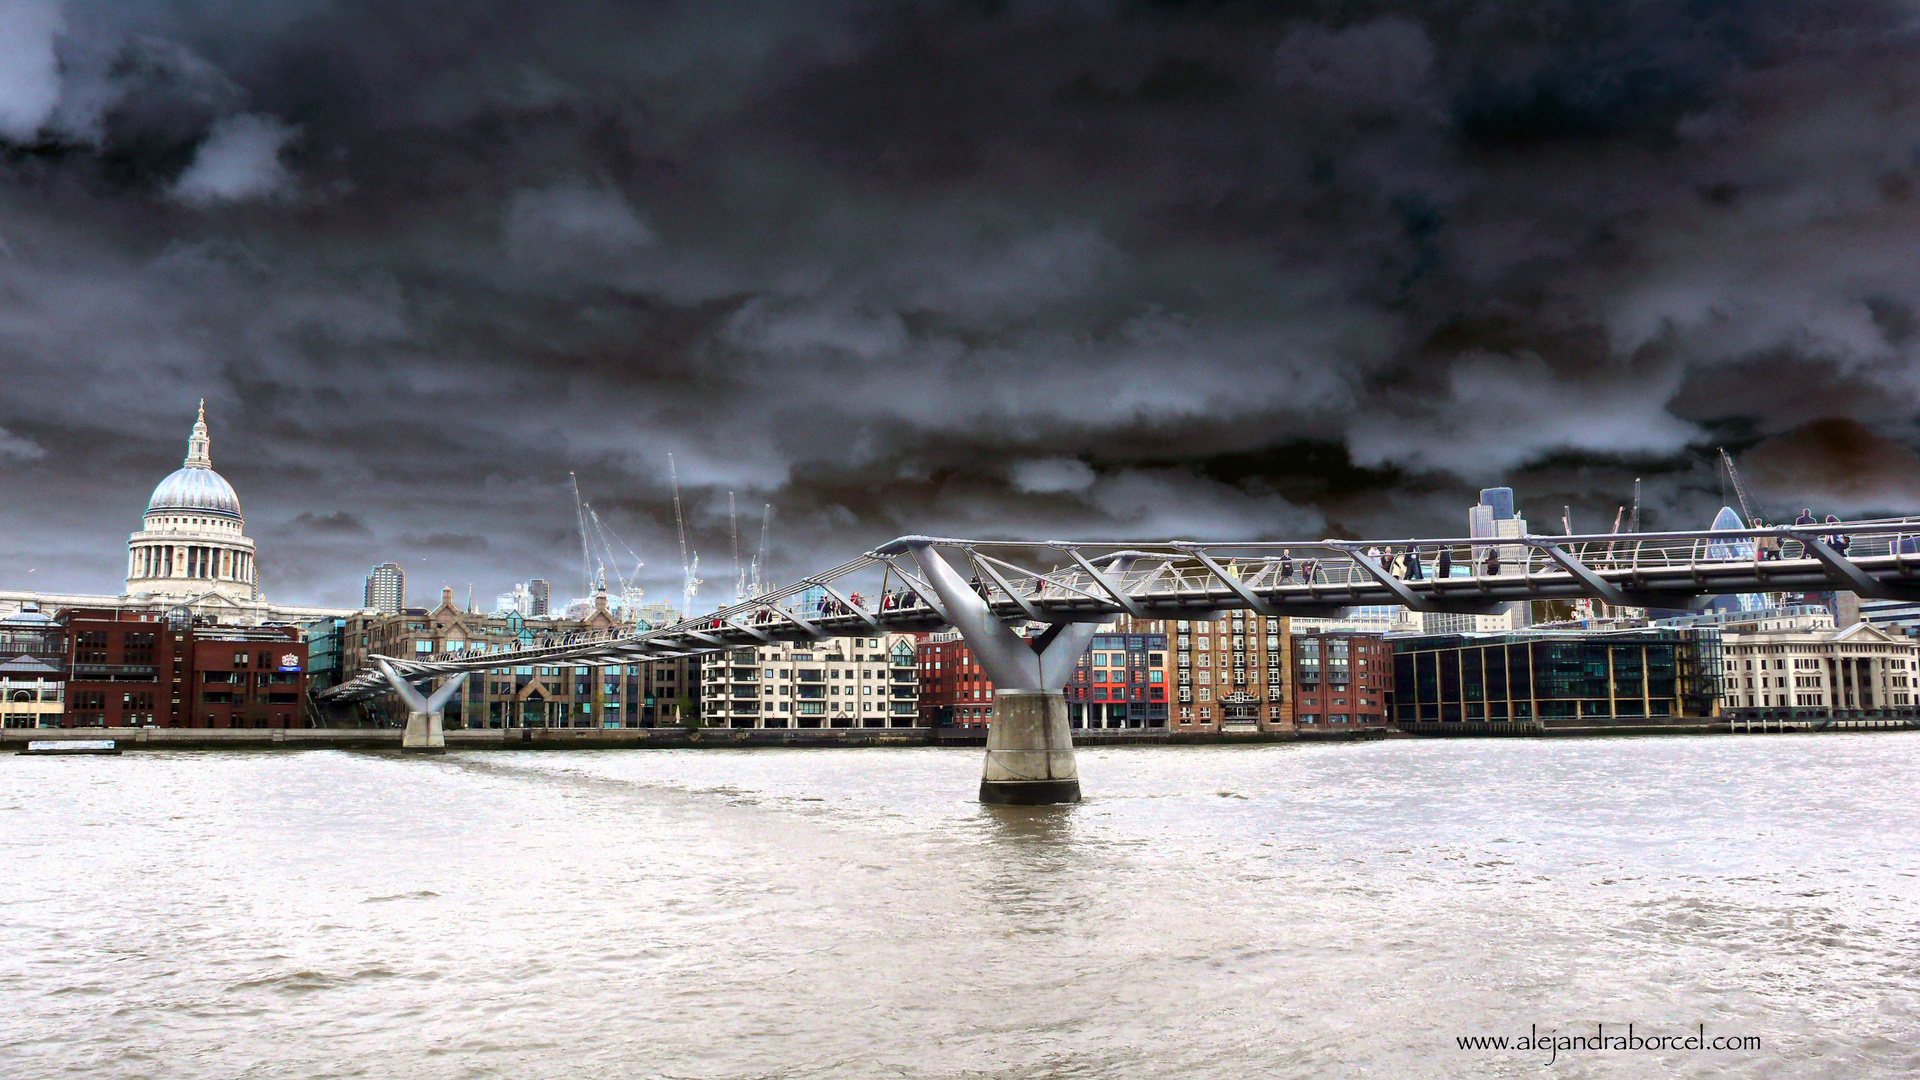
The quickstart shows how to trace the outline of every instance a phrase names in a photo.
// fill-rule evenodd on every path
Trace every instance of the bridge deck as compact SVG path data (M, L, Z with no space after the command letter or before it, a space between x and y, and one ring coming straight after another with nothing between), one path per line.
M1868 596L1920 598L1920 517L1768 529L1546 537L1234 543L1027 543L908 536L781 590L667 628L578 634L499 652L385 658L407 679L527 664L622 664L785 641L937 630L949 624L940 602L913 562L914 552L942 548L965 560L971 583L996 615L1010 622L1063 623L1102 621L1120 615L1186 620L1242 608L1266 614L1326 617L1359 606L1400 604L1421 611L1492 612L1519 600L1594 598L1634 606L1688 608L1705 596L1744 593L1847 590ZM371 671L322 695L351 701L384 692L385 683ZM826 604L801 609L797 598L811 588L827 594Z

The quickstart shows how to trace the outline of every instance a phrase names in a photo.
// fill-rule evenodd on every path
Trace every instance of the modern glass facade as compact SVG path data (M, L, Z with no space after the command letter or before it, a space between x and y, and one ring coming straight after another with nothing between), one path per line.
M1592 633L1547 631L1480 635L1429 635L1395 640L1393 718L1399 724L1498 723L1544 724L1629 721L1710 714L1721 693L1722 654L1719 630L1704 628L1661 628Z
M311 692L316 694L342 682L342 649L346 619L342 618L327 618L305 624L303 630L308 649L308 684Z

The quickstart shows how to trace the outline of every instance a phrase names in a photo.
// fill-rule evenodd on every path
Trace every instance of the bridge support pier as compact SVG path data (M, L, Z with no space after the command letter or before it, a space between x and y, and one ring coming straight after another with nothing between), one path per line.
M1081 796L1063 689L1080 655L1089 647L1098 623L1056 623L1033 637L1024 637L989 607L983 591L969 585L933 548L933 539L917 537L905 541L934 596L925 598L958 630L984 673L995 685L993 718L990 725L979 798L984 805L1045 805L1078 803ZM1108 569L1125 571L1132 553L1117 553L1108 560Z
M423 695L395 671L387 661L381 660L377 664L391 687L408 707L408 719L403 732L401 750L402 754L444 754L445 750L443 721L445 705L460 689L466 680L467 673L461 672L449 678L429 696Z
M1059 692L999 691L995 693L994 714L989 731L979 798L984 805L1042 805L1080 802L1081 795L1064 694Z
M409 754L443 754L445 750L443 712L410 711L403 733L401 752Z

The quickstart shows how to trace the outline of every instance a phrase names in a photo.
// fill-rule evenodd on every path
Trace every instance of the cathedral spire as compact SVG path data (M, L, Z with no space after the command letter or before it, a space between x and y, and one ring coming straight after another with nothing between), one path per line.
M200 399L198 417L190 434L188 453L183 462L183 467L211 468L210 453L210 440L204 413L204 399Z

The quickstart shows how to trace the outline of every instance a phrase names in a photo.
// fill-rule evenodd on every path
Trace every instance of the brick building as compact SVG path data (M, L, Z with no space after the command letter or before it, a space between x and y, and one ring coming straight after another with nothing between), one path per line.
M1294 683L1292 707L1296 729L1335 730L1386 726L1389 722L1389 705L1394 685L1393 649L1382 635L1329 631L1315 631L1291 636Z
M186 659L192 682L185 726L215 728L279 728L311 726L305 711L307 643L298 627L260 627L248 628L217 626L196 629L186 636Z
M305 708L307 646L299 627L209 625L203 620L177 619L155 610L81 609L61 612L68 639L66 711L59 726L78 727L168 726L173 727L311 727Z
M1293 634L1290 619L1232 610L1210 620L1117 619L1101 626L1064 689L1073 728L1243 732L1296 730L1296 716L1305 728L1338 730L1386 724L1393 673L1392 652L1381 635L1329 628L1316 620L1306 633ZM923 723L982 727L991 720L993 687L956 633L923 635L919 651Z
M1123 618L1103 625L1077 663L1064 689L1070 725L1076 728L1113 729L1166 729L1175 677L1166 621ZM994 715L994 687L957 633L949 631L921 636L918 650L921 722L931 726L986 727Z
M1182 620L1172 623L1176 687L1173 731L1281 731L1293 729L1292 700L1287 691L1289 619L1230 610L1210 620Z
M67 609L57 615L67 628L68 654L64 659L69 671L66 714L60 727L191 726L190 697L191 673L186 664L190 622L172 622L159 610L98 609Z
M918 709L921 724L925 726L985 727L992 717L993 687L956 631L920 635L916 651L919 690Z

